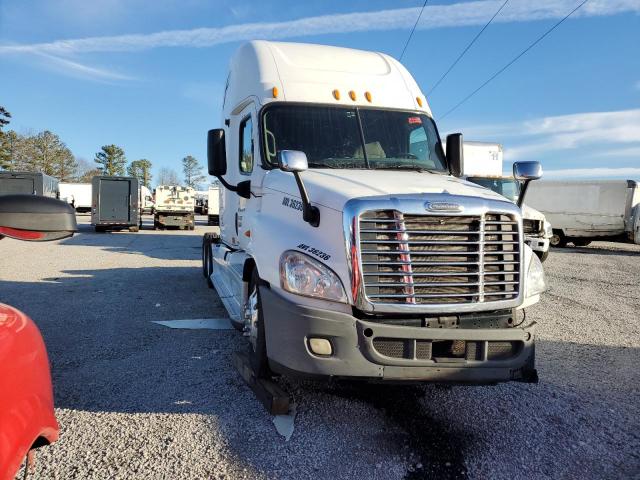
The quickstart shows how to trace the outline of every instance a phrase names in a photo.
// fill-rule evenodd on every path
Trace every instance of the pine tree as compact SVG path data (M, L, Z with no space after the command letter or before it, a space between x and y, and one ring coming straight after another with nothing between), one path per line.
M114 144L102 146L100 152L96 153L95 157L95 161L104 175L115 176L121 176L125 174L126 159L125 154L123 149L115 145Z
M152 177L151 172L152 163L146 159L141 159L139 160L132 161L128 168L128 175L133 176L138 178L140 184L150 188L151 181Z
M197 185L205 181L206 177L202 173L203 167L194 156L188 155L182 159L183 169L184 174L185 178L185 182L188 187L197 188Z

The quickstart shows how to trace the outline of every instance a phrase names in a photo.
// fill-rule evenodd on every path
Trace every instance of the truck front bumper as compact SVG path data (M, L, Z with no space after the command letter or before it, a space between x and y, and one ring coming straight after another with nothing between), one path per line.
M542 237L538 237L526 235L525 238L525 243L534 251L545 252L549 250L550 244L550 239Z
M315 377L346 377L372 380L467 383L487 384L508 381L536 382L534 333L535 325L523 328L469 329L444 328L440 329L391 325L360 320L352 315L295 304L268 288L260 288L261 298L265 319L265 334L270 367L276 372ZM325 356L313 354L308 343L311 338L327 339L331 344L332 354Z

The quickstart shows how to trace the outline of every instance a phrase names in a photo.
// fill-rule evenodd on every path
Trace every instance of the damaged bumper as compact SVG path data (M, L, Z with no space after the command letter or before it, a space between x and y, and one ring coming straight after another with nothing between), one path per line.
M524 328L435 328L400 326L365 321L348 314L295 304L267 288L261 288L261 298L265 316L265 332L270 366L275 372L308 376L358 378L376 380L469 383L487 384L508 381L536 382L537 378L535 367L534 325ZM312 352L309 341L313 338L329 340L332 355L317 355Z

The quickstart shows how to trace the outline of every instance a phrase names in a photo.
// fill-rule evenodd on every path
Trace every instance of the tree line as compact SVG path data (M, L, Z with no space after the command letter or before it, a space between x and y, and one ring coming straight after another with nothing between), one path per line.
M104 146L94 155L95 166L85 160L76 158L64 142L54 133L48 130L32 134L20 134L12 130L5 131L2 129L10 123L11 115L4 107L0 106L0 170L39 172L56 177L62 182L90 182L93 176L99 175L122 176L126 175L137 177L141 184L151 188L152 174L151 175L152 163L149 159L140 159L128 162L123 148L113 144ZM206 181L206 176L202 174L203 167L195 157L188 155L181 160L185 185L195 188ZM158 184L167 185L177 185L181 183L175 170L168 168L162 168L159 173Z

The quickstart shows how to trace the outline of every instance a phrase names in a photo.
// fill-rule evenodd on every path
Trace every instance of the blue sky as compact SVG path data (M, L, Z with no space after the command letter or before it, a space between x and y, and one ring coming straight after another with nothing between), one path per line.
M124 147L128 159L149 158L156 169L167 167L180 171L180 159L190 153L205 163L205 131L218 126L221 96L229 58L241 41L258 38L319 43L380 51L398 57L423 1L356 0L348 2L157 0L0 0L0 103L14 115L10 128L23 132L49 129L59 134L77 156L92 161L101 145L114 143ZM501 142L505 148L505 161L540 160L549 176L603 176L640 179L640 0L592 0L492 83L441 122L437 119L578 4L581 0L510 0L479 40L428 99L441 132L462 131L468 140ZM456 1L431 0L428 4L402 61L426 93L504 0Z

